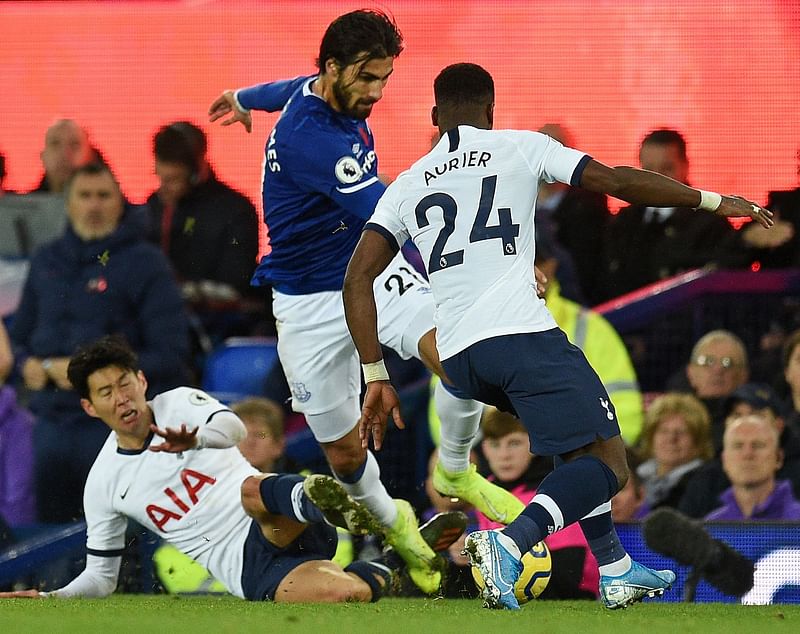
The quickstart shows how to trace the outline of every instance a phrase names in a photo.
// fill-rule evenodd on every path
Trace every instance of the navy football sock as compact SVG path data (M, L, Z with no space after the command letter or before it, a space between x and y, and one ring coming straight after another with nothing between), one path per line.
M607 565L623 559L627 553L621 543L612 520L611 511L610 510L580 520L580 525L589 546L597 561L599 566Z
M544 479L538 489L536 495L520 516L507 526L502 532L514 541L523 555L546 536L579 520L603 503L608 501L618 489L617 477L602 461L592 455L584 455L576 459L559 466Z
M391 588L392 570L378 560L374 561L368 561L360 560L352 563L345 568L345 572L352 573L362 579L370 588L372 592L371 602L376 602ZM385 581L382 586L375 575L379 576Z
M302 523L321 523L325 521L322 513L305 494L303 487L303 476L287 474L267 477L260 482L260 494L265 507L270 513L283 515Z

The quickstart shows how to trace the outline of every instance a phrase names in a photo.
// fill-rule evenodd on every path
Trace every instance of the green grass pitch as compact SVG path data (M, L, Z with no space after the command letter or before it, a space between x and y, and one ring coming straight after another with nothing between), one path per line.
M296 605L245 602L231 597L196 597L116 595L104 600L0 600L0 633L60 634L66 632L131 632L153 634L207 633L340 634L503 634L507 633L624 634L707 634L713 632L759 634L800 631L800 606L749 606L718 604L672 604L656 602L635 605L625 610L610 612L594 602L531 602L518 612L491 611L481 608L479 600L385 599L376 604Z

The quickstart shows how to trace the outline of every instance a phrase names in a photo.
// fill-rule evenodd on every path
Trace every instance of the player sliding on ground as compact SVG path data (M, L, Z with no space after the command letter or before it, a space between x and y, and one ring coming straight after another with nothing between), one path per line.
M607 608L622 608L647 596L661 595L676 579L672 570L653 571L631 560L620 543L611 519L610 500L629 478L624 446L612 401L581 351L569 342L537 294L534 276L534 210L539 183L558 181L644 205L693 207L727 217L748 216L769 228L773 214L743 199L696 190L658 174L626 167L611 168L544 135L529 131L493 130L494 82L485 69L473 64L456 64L443 70L434 83L435 102L431 119L442 135L438 144L386 189L365 229L348 267L344 284L345 313L368 382L359 427L364 446L371 436L379 445L389 413L399 418L398 400L383 363L377 335L373 282L408 238L412 238L426 262L436 309L436 343L445 375L464 398L472 398L515 413L527 428L534 454L553 456L557 468L543 480L529 506L503 530L474 532L466 538L466 550L486 582L483 597L488 608L520 609L512 588L521 571L520 556L548 535L578 520L600 567L600 594Z
M65 587L49 592L30 590L0 593L0 598L34 597L106 597L116 589L124 545L128 517L133 519L206 567L234 595L244 599L289 602L377 601L389 587L401 560L390 551L376 561L356 561L343 569L331 560L337 545L335 525L357 533L380 533L384 529L365 507L352 500L334 479L324 475L302 476L260 473L245 460L236 446L247 435L243 421L228 408L204 392L184 386L145 400L147 382L130 347L119 338L107 337L77 352L70 361L68 375L88 415L101 419L112 430L90 471L83 494L87 528L87 561L85 570ZM467 518L461 514L439 514L419 531L432 550L445 549L463 532Z

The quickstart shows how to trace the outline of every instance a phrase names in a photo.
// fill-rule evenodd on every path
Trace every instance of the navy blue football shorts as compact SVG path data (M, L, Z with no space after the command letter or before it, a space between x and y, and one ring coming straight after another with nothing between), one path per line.
M620 434L614 407L602 383L580 349L569 342L564 332L557 328L549 331L499 336L480 341L442 362L446 374L462 394L516 415L524 424L529 434L532 453L544 456L556 456L573 451L600 439L607 439Z
M257 522L252 521L244 547L244 561L242 575L242 587L245 598L252 601L273 600L280 582L295 568L306 561L331 559L335 553L337 545L336 529L326 524L309 524L299 537L286 547L280 548L270 543L264 536Z

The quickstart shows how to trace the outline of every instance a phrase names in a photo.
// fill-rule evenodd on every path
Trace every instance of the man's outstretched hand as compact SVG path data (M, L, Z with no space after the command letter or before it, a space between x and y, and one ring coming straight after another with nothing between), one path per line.
M717 215L725 217L749 217L764 227L769 228L774 226L773 213L769 210L738 196L722 196L722 201L720 205L714 213Z
M4 592L0 592L0 599L9 598L17 598L38 599L43 597L38 590L32 589L26 589L28 590L23 590Z
M164 439L164 442L158 445L150 445L149 450L155 452L180 453L194 448L197 444L197 439L198 427L188 431L185 424L182 424L179 430L167 428L163 430L154 425L150 427L153 432Z
M389 381L373 381L367 384L365 397L362 407L362 413L358 423L359 435L363 448L368 448L370 437L372 438L375 450L380 450L387 426L388 418L390 414L398 428L406 428L401 416L398 395Z
M223 117L230 114L231 116L221 122L221 126L228 126L237 123L241 123L249 134L252 130L252 117L250 112L242 109L238 106L234 95L234 91L230 90L225 90L218 98L214 100L209 108L208 113L210 122L214 122Z

